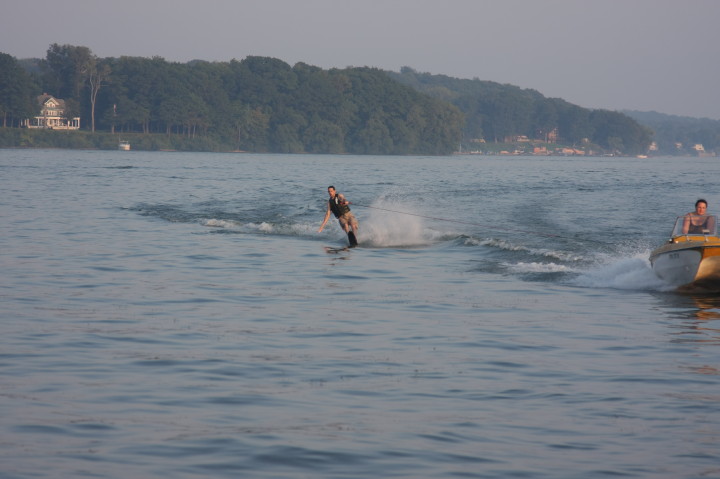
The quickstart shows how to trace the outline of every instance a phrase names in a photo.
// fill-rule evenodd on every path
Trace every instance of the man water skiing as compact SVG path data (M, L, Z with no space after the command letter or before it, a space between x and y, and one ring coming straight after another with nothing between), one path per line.
M355 234L358 229L358 224L356 219L350 211L349 205L351 203L345 199L343 195L337 193L334 186L329 186L328 189L329 198L326 213L323 221L317 233L322 231L326 224L332 212L338 220L340 225L348 236L350 247L355 247L358 243Z

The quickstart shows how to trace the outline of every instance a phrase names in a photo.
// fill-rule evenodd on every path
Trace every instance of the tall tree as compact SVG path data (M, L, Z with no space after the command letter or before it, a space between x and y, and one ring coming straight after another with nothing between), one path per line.
M37 114L36 110L37 106L34 100L37 93L37 87L32 79L18 63L14 57L4 53L0 53L0 113L2 116L2 126L7 127L9 122L12 126L29 117Z
M53 95L65 99L70 98L77 101L81 101L81 93L94 57L89 48L83 46L61 45L56 43L51 45L47 51L43 65L45 72L45 84Z
M91 131L95 133L95 111L98 94L105 81L106 83L110 77L111 71L110 67L107 63L100 61L97 57L92 56L88 64L87 76L90 93L91 117Z

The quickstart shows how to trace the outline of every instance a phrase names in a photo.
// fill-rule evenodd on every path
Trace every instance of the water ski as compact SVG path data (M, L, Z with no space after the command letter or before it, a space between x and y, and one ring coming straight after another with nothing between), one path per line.
M353 231L349 231L347 234L350 246L351 247L356 247L358 244L357 240Z
M340 248L334 247L325 246L324 248L327 253L330 254L339 254L344 252L348 252L350 249L350 247L344 247Z

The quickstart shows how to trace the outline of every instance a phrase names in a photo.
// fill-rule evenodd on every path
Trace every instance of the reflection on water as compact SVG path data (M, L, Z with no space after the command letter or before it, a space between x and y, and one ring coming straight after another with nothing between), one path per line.
M716 320L720 319L720 296L696 296L691 298L698 308L696 312L697 318L703 320Z
M705 365L703 366L695 367L691 368L692 372L698 373L699 374L716 375L720 374L720 370L718 368L711 366Z
M714 295L696 295L672 294L657 295L662 301L663 314L674 321L670 327L676 330L672 333L677 336L673 341L678 342L684 342L720 344L720 296Z

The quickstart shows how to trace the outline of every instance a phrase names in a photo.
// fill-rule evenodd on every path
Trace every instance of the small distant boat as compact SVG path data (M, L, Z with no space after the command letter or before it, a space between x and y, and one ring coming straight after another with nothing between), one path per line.
M118 149L124 151L128 151L132 148L131 147L129 142L124 140L120 140L118 145Z
M670 240L664 245L651 252L650 261L653 270L658 277L673 286L682 289L695 290L720 291L720 238L717 231L717 216L713 215L692 218L703 220L699 227L691 224L689 216L682 216L677 218Z

